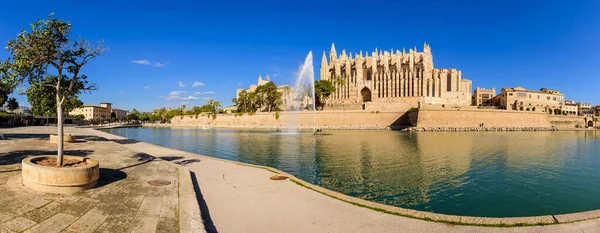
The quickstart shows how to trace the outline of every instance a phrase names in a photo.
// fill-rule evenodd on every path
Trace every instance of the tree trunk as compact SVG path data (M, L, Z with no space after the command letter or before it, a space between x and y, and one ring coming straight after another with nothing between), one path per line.
M57 114L58 138L58 142L57 140L58 146L57 163L57 167L61 167L63 163L63 152L64 154L63 147L64 132L63 125L63 110L60 97L57 93Z

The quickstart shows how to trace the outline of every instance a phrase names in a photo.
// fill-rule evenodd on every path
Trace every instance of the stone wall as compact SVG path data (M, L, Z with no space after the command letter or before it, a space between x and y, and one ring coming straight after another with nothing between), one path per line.
M382 109L380 110L360 110L344 111L332 110L315 112L316 127L322 129L398 129L413 126L420 128L478 128L483 123L484 128L504 128L569 129L574 129L577 125L585 127L586 123L584 117L570 116L555 116L544 113L483 109L476 109L476 107L462 106L447 106L443 107L424 104L418 111L411 104L393 104L387 105L387 111L377 104L365 105L366 109ZM220 114L214 119L206 115L176 117L171 120L172 126L195 127L251 128L273 128L285 129L292 125L296 125L299 129L313 129L313 112L307 111L295 114L287 112L279 112L279 119L276 119L276 113L256 113L251 116L246 113L239 117L234 114Z
M552 125L559 128L578 128L577 126L581 127L585 127L586 125L586 121L585 123L584 117L574 116L554 116L548 115L548 117Z
M573 129L577 125L585 126L584 117L566 116L555 116L544 113L530 112L523 112L499 110L453 108L445 109L434 108L430 109L421 109L411 115L418 115L409 122L417 127L432 128L479 127L483 122L483 126L487 128L548 128Z
M220 114L214 119L206 115L192 116L175 117L171 120L172 126L201 127L246 128L277 128L284 129L296 122L299 129L312 129L313 125L313 112L301 112L296 114L292 114L288 112L279 112L280 116L277 120L274 112L272 113L256 113L251 116L247 113L240 116L233 114ZM408 125L409 121L405 110L398 112L382 112L360 111L318 111L315 115L316 127L322 129L376 129L397 128L401 125Z

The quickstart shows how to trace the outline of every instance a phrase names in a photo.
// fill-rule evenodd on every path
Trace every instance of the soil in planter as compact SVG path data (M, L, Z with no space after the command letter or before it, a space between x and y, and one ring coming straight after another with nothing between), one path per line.
M81 167L86 165L87 163L83 161L77 159L63 158L63 166L61 167ZM51 157L40 160L33 162L38 165L50 167L56 167L57 162L57 158L55 157Z

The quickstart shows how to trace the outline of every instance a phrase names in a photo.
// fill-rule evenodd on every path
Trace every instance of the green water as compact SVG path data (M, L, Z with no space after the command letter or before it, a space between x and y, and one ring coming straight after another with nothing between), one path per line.
M600 132L592 131L552 132L423 132L415 133L388 131L326 131L331 135L315 136L309 133L297 135L287 135L264 131L234 130L121 128L106 130L111 133L163 146L225 159L274 167L292 174L308 182L355 197L390 205L445 214L498 217L529 216L568 213L600 209Z

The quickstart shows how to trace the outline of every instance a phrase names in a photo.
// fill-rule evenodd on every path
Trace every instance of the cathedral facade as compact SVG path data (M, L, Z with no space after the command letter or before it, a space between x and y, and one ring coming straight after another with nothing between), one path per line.
M375 50L371 55L367 54L363 56L362 51L355 55L347 54L344 49L339 57L333 44L332 45L328 61L325 51L322 58L320 74L320 80L330 80L337 89L330 97L328 103L333 104L370 102L397 103L422 103L460 105L471 105L471 99L472 81L461 77L461 71L456 69L434 68L433 59L429 45L425 44L422 52L417 52L416 47L407 51L381 51Z

